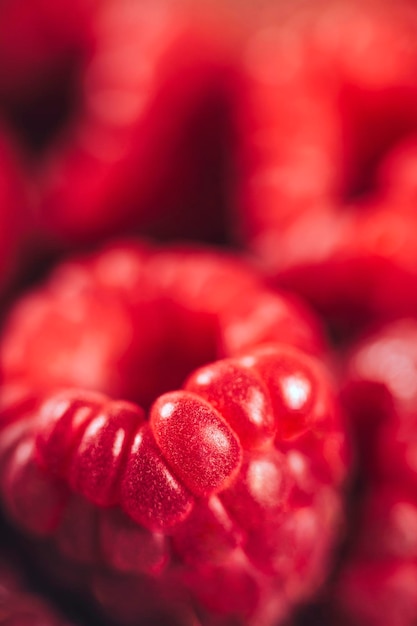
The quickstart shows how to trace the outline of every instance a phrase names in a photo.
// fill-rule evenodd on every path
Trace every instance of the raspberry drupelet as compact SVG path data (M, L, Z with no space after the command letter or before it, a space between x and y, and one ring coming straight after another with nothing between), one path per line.
M325 352L320 335L302 306L268 289L236 259L216 253L176 249L157 251L131 243L115 246L58 268L47 284L23 299L11 312L1 346L4 383L0 453L2 501L10 519L25 532L45 542L47 552L62 560L64 575L79 583L81 565L83 585L92 591L100 605L120 623L148 622L163 607L179 624L272 626L285 620L294 606L314 594L324 579L341 530L342 494L349 456L342 417L327 371L316 356ZM148 323L158 314L158 332L153 335ZM80 372L76 364L87 363L91 351L94 355L88 368Z

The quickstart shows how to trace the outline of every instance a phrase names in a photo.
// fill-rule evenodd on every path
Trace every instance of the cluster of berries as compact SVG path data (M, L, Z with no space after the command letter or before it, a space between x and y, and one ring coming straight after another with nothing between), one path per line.
M9 0L0 4L0 526L0 624L58 626L71 622L81 626L311 626L318 619L327 626L413 626L417 621L417 53L417 8L412 0L333 0L197 4L184 0Z

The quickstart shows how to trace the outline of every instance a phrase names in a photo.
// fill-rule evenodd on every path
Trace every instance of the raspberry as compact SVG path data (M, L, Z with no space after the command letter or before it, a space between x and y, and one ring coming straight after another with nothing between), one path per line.
M417 363L417 326L415 320L403 319L370 334L353 348L349 358L343 396L352 419L358 444L360 475L360 497L357 503L356 520L333 592L333 601L338 612L343 614L348 623L357 626L412 626L417 618L417 606L415 592L417 569L417 547L415 537L417 525L417 502L415 493L417 476L413 457L417 432L415 371Z
M11 314L3 339L2 358L5 381L0 446L0 494L9 518L30 535L43 537L45 546L65 574L65 584L76 585L78 563L83 565L86 588L93 592L100 605L120 623L149 623L162 608L174 623L210 625L241 623L250 625L283 623L293 606L312 595L324 579L340 530L342 489L347 469L346 443L342 418L326 371L315 357L282 341L287 340L321 351L320 339L299 314L302 309L262 286L253 274L233 258L208 252L175 249L162 251L122 243L88 257L64 264L43 288L23 300ZM116 342L129 313L137 321L143 303L169 317L169 335L162 325L156 341L174 341L169 362L146 378L158 392L153 396L140 390L141 369L132 382L133 360L125 370L126 358L100 339L94 345L89 334L98 321L90 318L90 303L98 298L103 313L109 313L106 332L116 326ZM74 321L82 338L102 366L87 392L74 381L74 358L67 342ZM182 376L181 388L168 388L160 376L173 367ZM136 353L143 342L121 343L138 360L148 355ZM215 360L208 364L211 354L199 350L215 338ZM108 385L109 371L118 374L119 387ZM111 399L115 390L124 392L130 402ZM254 328L260 317L267 322L261 336ZM248 328L248 333L233 332L233 324ZM116 300L125 317L113 315ZM273 304L266 317L265 298ZM262 316L254 310L259 296ZM136 404L145 398L146 413ZM51 365L56 358L58 376ZM55 318L59 334L51 326ZM325 451L331 441L332 455Z
M239 90L238 73L232 61L232 46L222 34L226 27L221 21L205 21L184 3L161 0L133 4L127 0L111 0L98 7L94 17L94 52L82 75L80 104L67 128L66 136L56 142L41 169L41 202L40 211L42 226L52 237L68 244L100 240L103 236L134 232L161 237L192 237L218 241L226 237L225 210L225 186L229 168L225 148L232 142L230 125L231 102Z
M410 3L368 3L337 0L283 15L285 10L273 7L258 15L242 53L249 84L246 100L240 111L242 128L240 209L241 233L257 256L261 267L274 282L303 295L333 319L361 323L373 317L388 319L394 315L413 314L417 309L414 285L416 281L414 183L417 86L416 10Z
M344 472L331 480L315 470L314 455L321 455L321 439L343 431L324 371L314 360L298 350L276 344L230 359L232 368L242 367L265 382L266 400L276 392L265 376L266 369L279 368L281 361L294 378L307 371L312 386L322 388L325 398L315 393L305 416L307 427L287 436L276 427L276 434L266 442L246 448L224 416L205 399L185 388L159 397L151 408L148 422L139 408L73 389L50 396L37 410L15 414L15 421L3 428L2 439L9 442L2 451L2 498L10 517L30 534L46 536L67 558L80 560L90 567L90 584L100 584L102 555L109 559L107 566L113 576L125 572L137 577L137 594L142 591L142 578L147 576L161 588L162 597L178 597L198 607L203 614L243 619L245 624L273 623L287 613L292 605L314 592L325 575L340 521L339 491ZM125 535L138 552L136 559L123 557ZM307 431L317 443L310 447L310 458L303 454L303 440ZM291 415L293 407L281 400L281 413ZM248 587L250 595L241 597L233 594ZM146 609L151 615L156 609L150 599ZM133 617L145 609L133 604ZM307 474L310 484L306 492L303 482ZM280 412L274 412L274 417L279 426ZM42 503L42 517L38 511L38 498ZM223 383L220 375L217 385L220 392ZM342 442L339 461L345 455ZM262 412L254 415L261 424ZM300 464L305 475L300 480ZM298 455L298 465L291 462ZM8 435L18 429L16 437Z
M143 245L121 243L108 246L99 253L64 263L56 269L46 285L23 297L12 310L5 328L0 348L0 362L5 382L29 381L32 386L53 387L71 385L105 393L140 403L147 408L160 393L178 388L190 371L203 363L244 351L259 343L278 341L292 344L316 354L324 354L324 344L317 324L300 303L286 299L261 285L257 276L241 262L229 255L175 248L157 251Z

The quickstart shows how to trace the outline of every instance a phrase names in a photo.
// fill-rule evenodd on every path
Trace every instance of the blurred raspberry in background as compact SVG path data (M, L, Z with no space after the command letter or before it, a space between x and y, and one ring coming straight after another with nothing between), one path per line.
M126 263L137 236L153 237L161 243L187 238L197 250L202 242L239 250L264 286L261 293L228 269L224 259L211 279L213 301L230 298L223 339L225 352L270 339L278 326L287 340L313 338L307 349L316 352L314 313L298 331L299 298L305 298L320 316L334 342L334 353L325 357L339 378L355 449L356 480L348 507L347 541L331 562L317 565L321 577L329 576L316 618L351 626L411 626L417 619L415 598L414 391L417 297L417 11L414 1L365 0L261 1L195 2L178 0L5 0L0 3L0 285L2 319L11 306L23 331L14 335L13 324L2 325L9 369L25 373L27 390L54 385L64 371L76 385L99 380L107 391L135 399L139 387L147 405L161 392L181 384L190 370L220 356L213 338L218 330L197 287L207 278L203 262L188 263L187 271L174 281L169 253L158 270L149 271L146 288L133 280L140 263ZM127 234L133 240L100 265L93 279L86 278L84 262L65 261L46 289L26 294L28 288L79 248L93 254L105 242ZM130 582L111 595L114 579L98 576L96 594L116 612ZM210 583L206 598L226 610L210 567L200 578ZM88 547L88 523L83 536L82 506L75 537ZM173 287L171 293L153 301L155 284ZM276 288L292 291L290 306L283 306ZM188 290L195 294L180 311L176 300ZM134 303L125 304L125 289L137 287ZM381 329L374 326L403 316L409 319ZM374 329L358 345L354 337L368 328ZM7 393L2 387L2 420L8 419L4 404ZM106 297L97 296L97 284L106 286ZM178 540L190 559L185 534ZM187 614L186 625L202 626ZM315 616L308 609L305 618L310 626ZM0 448L11 443L0 437ZM21 499L22 510L32 502Z

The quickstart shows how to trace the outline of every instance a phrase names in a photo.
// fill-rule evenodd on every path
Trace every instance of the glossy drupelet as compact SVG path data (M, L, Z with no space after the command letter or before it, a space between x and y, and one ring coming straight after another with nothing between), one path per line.
M417 311L416 284L415 206L416 188L415 181L417 112L417 49L416 45L417 13L414 3L364 2L337 0L291 6L269 3L254 12L252 27L242 52L243 65L249 80L247 96L238 110L242 133L240 205L240 232L255 254L262 268L277 285L293 289L306 297L328 316L344 322L350 330L354 321L360 324L371 319L413 314Z
M282 622L295 604L313 595L325 577L341 528L341 496L348 462L343 420L324 366L301 348L318 353L323 347L301 308L264 288L237 260L212 253L177 250L159 252L124 244L59 268L47 285L21 302L11 314L4 337L2 357L5 380L0 443L1 489L3 504L11 520L33 537L43 538L45 559L50 552L63 561L58 575L68 584L91 590L104 610L122 623L148 622L163 607L179 624L226 625L270 625ZM135 320L146 302L153 314L136 327L150 340L149 353L141 352L141 341L118 342L127 318L116 315L123 303ZM75 357L86 344L100 366L89 380L91 391L77 389L83 381L73 379ZM160 322L169 317L169 335L160 324L156 344L146 325L158 309ZM96 300L107 322L105 331L98 326L100 316L91 318L86 304ZM154 394L140 384L144 375ZM130 402L112 400L109 395L129 398ZM71 328L78 330L78 347ZM166 370L177 374L164 380ZM50 320L57 320L58 336ZM163 352L171 339L171 353ZM114 340L118 352L108 349ZM181 319L181 333L174 325Z
M417 621L417 600L415 591L417 582L417 500L416 496L417 470L415 461L417 434L417 323L411 319L403 319L374 331L355 346L349 356L343 395L347 410L354 427L358 451L360 472L358 491L352 509L354 523L344 561L342 561L333 593L333 606L339 619L350 626L412 626Z
M95 587L98 596L107 576L133 579L137 595L133 598L114 586L100 601L122 621L150 618L160 608L161 597L174 614L192 610L206 623L276 624L286 616L293 605L314 593L326 575L341 522L340 490L346 471L344 435L338 409L320 364L294 348L272 344L230 360L220 361L196 371L182 389L161 395L151 407L148 421L140 407L76 389L48 396L42 405L28 411L14 407L1 435L2 499L9 518L31 535L45 537L66 559L82 562L87 569L86 584ZM260 381L257 390L236 378L240 393L231 395L221 383L237 370ZM214 401L207 400L207 381L212 370L217 379L210 382ZM252 429L257 434L250 443L238 434ZM238 422L228 419L229 415L241 414ZM285 423L291 423L291 434L285 433Z

